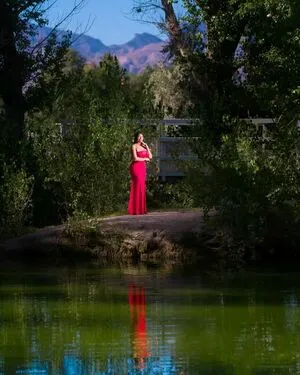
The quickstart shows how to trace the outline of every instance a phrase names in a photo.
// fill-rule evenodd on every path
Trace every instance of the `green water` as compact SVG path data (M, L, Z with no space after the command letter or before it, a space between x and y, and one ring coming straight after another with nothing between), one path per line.
M64 375L150 374L300 374L300 275L289 273L285 274L267 273L241 273L234 275L206 274L198 270L179 270L135 268L106 268L90 267L80 269L2 270L0 276L0 374L60 374Z

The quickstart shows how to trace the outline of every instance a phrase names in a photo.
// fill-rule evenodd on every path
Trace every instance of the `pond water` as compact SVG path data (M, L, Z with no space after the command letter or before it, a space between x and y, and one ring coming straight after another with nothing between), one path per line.
M0 274L0 374L62 374L66 375L147 374L300 374L300 277L297 273L251 272L242 272L235 274L206 273L198 269L127 267L105 268L90 266L79 268L42 269L26 269L2 270Z

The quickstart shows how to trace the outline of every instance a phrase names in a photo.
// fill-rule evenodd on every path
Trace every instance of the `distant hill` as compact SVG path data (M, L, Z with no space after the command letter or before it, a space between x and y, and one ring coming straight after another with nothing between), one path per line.
M137 34L131 40L124 44L107 46L98 39L89 36L84 34L80 35L75 33L71 35L73 40L72 48L78 52L89 62L94 63L98 63L102 56L106 53L111 53L118 56L121 65L129 71L133 73L139 73L148 66L152 66L164 60L165 58L162 52L161 52L165 42L156 36L147 33ZM35 43L41 40L47 36L51 30L49 27L44 27L40 28L33 42ZM66 33L65 31L58 30L58 38L60 41Z

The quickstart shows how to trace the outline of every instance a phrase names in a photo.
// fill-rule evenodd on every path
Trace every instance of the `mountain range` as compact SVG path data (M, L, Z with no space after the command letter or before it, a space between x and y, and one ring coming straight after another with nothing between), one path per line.
M147 66L153 66L166 59L162 51L163 48L166 42L159 38L151 34L147 33L136 34L131 40L124 44L107 46L100 40L84 34L80 34L72 33L72 48L78 52L82 56L86 59L87 63L98 63L105 53L110 53L117 56L121 65L131 73L139 73L144 70ZM41 27L38 31L34 39L34 43L41 41L50 33L51 29L47 27ZM67 31L57 30L58 40L61 40Z

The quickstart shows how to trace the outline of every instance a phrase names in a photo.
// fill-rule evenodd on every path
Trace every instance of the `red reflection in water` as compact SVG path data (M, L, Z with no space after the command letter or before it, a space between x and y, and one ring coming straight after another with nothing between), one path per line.
M137 364L140 369L144 368L146 358L149 357L147 338L146 321L146 306L145 289L134 285L128 285L128 295L130 311L132 324L133 334L132 342L133 356Z

